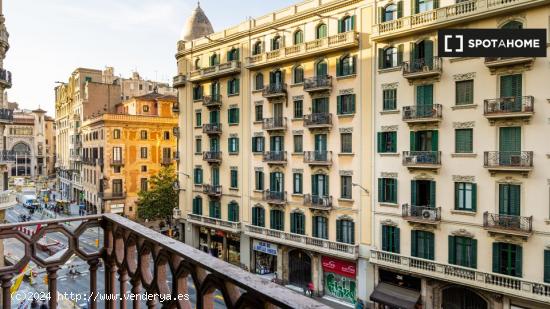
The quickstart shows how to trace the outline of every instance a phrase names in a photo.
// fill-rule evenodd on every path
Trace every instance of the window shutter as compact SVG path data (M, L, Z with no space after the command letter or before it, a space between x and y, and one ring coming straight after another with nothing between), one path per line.
M351 236L351 244L355 244L355 222L351 221L353 222L350 222Z
M439 8L439 0L434 0L433 4L433 8L435 9Z
M384 202L384 198L383 194L384 190L384 182L385 182L383 178L378 178L378 202Z
M396 205L397 201L397 188L398 184L397 183L397 179L393 179L390 181L391 187L391 195L390 202L395 203Z
M416 132L412 131L410 133L410 151L416 151L416 144L415 133Z
M404 45L405 44L399 44L397 47L397 64L398 66L402 65L403 61ZM398 3L401 3L402 5L402 1Z
M417 184L415 180L411 180L411 205L413 206L417 206Z
M337 113L339 116L342 112L342 96L337 96Z
M438 132L439 131L436 130L432 131L432 151L438 151Z
M411 66L412 64L412 63L416 57L416 44L413 42L411 42L410 45L410 55L409 62Z
M398 1L397 4L397 18L402 18L403 16L403 1Z
M400 253L400 228L396 227L394 227L394 237L395 253Z
M397 132L391 132L390 134L392 143L391 145L390 152L397 152Z
M459 196L460 192L459 189L460 183L456 182L454 184L454 210L459 209Z
M411 256L416 257L417 255L417 237L418 231L414 230L412 230L411 233Z
M274 49L274 39L271 39L270 42L270 48L272 52Z
M357 72L357 57L359 56L355 55L351 57L352 67L352 74L356 74Z
M546 283L550 283L550 250L545 250L544 253L544 282Z
M253 137L252 140L252 150L253 152L257 152L257 143L256 138Z
M428 255L428 259L433 260L434 260L434 245L435 247L434 235L433 233L427 232L427 236L426 238L428 241L428 246L429 250Z
M235 93L238 94L240 93L240 81L239 79L235 79L235 91L236 89Z
M472 248L471 253L472 255L470 261L470 267L475 268L477 268L477 239L471 239Z
M227 81L227 95L231 95L232 94L231 89L232 81L231 79Z
M435 181L431 181L430 184L430 207L435 208L436 206L436 183Z
M383 225L382 226L382 250L385 251L389 251L388 244L388 240L389 226ZM380 182L380 179L379 180Z
M455 256L455 244L456 246L455 237L450 235L448 237L448 263L450 264L454 264L456 263Z
M342 67L341 62L342 58L338 58L340 59L337 59L336 64L336 76L338 77L342 76Z
M238 47L235 51L235 59L232 60L237 60L237 62L240 58L240 50Z
M494 244L493 242L493 248L492 267L492 271L495 273L499 273L500 271L500 244L495 242Z
M232 60L231 56L232 58L232 51L230 50L231 51L227 51L227 60L228 62Z
M352 17L351 15L352 30L355 30L356 17L354 14Z
M433 66L433 41L429 40L425 40L424 42L425 42L424 46L425 54L424 52L426 64L432 68Z
M343 19L339 20L338 21L338 33L342 33L343 31Z
M472 209L473 211L477 211L477 184L473 183L472 184Z
M356 94L351 94L351 113L354 114L356 110Z
M385 22L384 13L384 7L379 7L378 10L379 22Z
M384 67L384 60L383 62L384 56L384 49L382 48L378 48L378 67L379 69L383 69Z
M515 270L516 270L514 275L520 277L522 276L522 247L517 245L515 245L516 251Z
M377 135L377 147L378 153L382 153L383 152L382 143L382 134L383 134L382 132L378 132Z
M270 215L270 228L273 229L274 229L274 219L275 215L274 210L271 210Z
M234 114L234 123L239 123L240 115L240 110L241 109L237 108L233 111L235 111Z
M342 240L342 224L341 220L337 220L336 223L336 238L338 242L341 242Z

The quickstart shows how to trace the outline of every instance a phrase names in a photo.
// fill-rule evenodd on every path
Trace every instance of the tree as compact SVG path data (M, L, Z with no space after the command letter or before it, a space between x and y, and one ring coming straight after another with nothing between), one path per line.
M139 218L152 220L159 219L165 219L171 217L174 208L178 207L178 192L174 190L173 186L177 178L173 167L169 166L170 167L163 167L157 174L150 178L149 183L150 185L148 191L141 191L138 193L137 212Z

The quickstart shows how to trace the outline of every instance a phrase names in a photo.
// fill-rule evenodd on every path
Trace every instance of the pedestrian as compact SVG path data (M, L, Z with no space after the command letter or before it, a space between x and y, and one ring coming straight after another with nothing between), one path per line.
M49 309L47 304L46 303L45 299L44 301L43 299L39 309Z
M364 308L363 301L362 303L361 299L357 298L356 302L355 309L362 309Z
M36 299L36 298L33 297L33 299L31 303L31 309L35 309L38 308L38 303Z

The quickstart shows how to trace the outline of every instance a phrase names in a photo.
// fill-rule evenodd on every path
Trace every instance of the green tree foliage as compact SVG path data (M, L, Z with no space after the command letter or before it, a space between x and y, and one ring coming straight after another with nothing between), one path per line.
M139 219L147 219L152 220L161 219L165 219L172 216L173 209L178 207L178 192L174 190L173 186L177 178L173 167L163 167L158 173L149 179L149 190L139 192L137 204L138 208L137 211Z

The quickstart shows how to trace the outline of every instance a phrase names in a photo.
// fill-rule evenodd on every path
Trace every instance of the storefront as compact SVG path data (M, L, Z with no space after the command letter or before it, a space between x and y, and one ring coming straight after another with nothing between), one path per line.
M288 253L289 266L288 283L293 286L301 288L306 288L308 284L312 282L312 260L309 254L302 250L298 249L294 249Z
M373 292L370 296L370 300L374 302L375 308L380 309L389 309L400 308L413 309L417 308L420 302L421 283L421 279L416 277L395 272L383 269L378 269L379 281Z
M240 265L240 239L239 235L220 230L212 229L205 227L200 227L199 232L199 249L210 254L215 257L236 265Z
M356 280L357 270L355 262L346 261L326 256L322 256L321 263L322 261L324 291L325 295L351 304L355 304L357 297L357 285Z
M253 248L254 254L253 258L254 272L260 275L274 276L277 268L277 257L278 245L258 240L253 240Z

